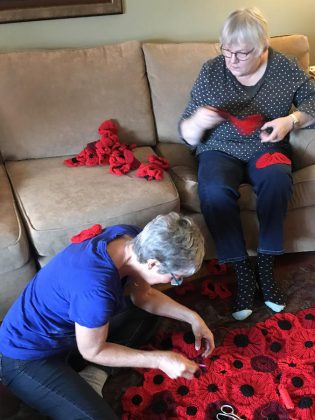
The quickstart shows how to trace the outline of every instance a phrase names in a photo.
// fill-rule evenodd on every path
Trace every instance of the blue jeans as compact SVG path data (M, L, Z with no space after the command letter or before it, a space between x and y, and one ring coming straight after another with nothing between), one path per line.
M257 214L259 222L259 233L258 252L275 255L284 253L283 244L283 225L288 206L288 202L292 194L292 185L291 166L284 164L275 164L258 170L255 165L258 158L266 152L262 152L257 154L246 163L221 151L209 151L201 153L198 157L199 161L198 178L198 189L202 214L215 241L217 256L220 263L243 261L247 256L246 246L243 234L240 216L240 210L237 202L240 196L239 190L240 184L246 182L251 184L257 197ZM273 151L280 151L287 155L289 154L282 149L275 146Z
M0 354L0 379L11 391L28 405L51 418L61 420L87 419L104 420L117 420L118 418L106 401L97 394L94 390L68 363L69 358L67 354L36 360L18 360L9 358ZM109 329L109 341L136 347L142 343L144 338L148 338L148 328L153 333L157 318L129 304L125 311L114 317Z

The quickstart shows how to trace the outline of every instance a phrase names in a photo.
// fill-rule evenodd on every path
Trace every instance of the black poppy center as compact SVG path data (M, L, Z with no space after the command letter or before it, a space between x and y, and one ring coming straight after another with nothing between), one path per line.
M303 396L300 400L298 404L299 408L308 408L312 407L313 403L312 398L307 396Z
M304 384L304 383L303 379L297 376L296 376L292 378L291 381L294 386L298 388L302 387Z
M216 384L212 383L210 384L208 384L207 389L208 391L213 393L214 392L218 391L218 386Z
M277 414L273 413L272 413L267 416L267 420L280 420L279 416Z
M219 355L214 355L210 357L211 362L212 361L215 361L221 358L220 357Z
M243 348L248 346L249 344L249 339L247 335L243 334L236 334L234 338L234 344L238 347L243 347Z
M195 338L192 332L189 332L185 333L183 338L184 338L185 343L189 344L193 344L195 342Z
M161 375L155 375L153 379L154 384L159 385L163 383L164 379L165 378Z
M236 359L233 363L233 366L238 369L240 369L244 366L243 365L242 361L237 359L237 361Z
M281 350L282 346L279 342L273 342L270 347L271 351L275 352L273 353L277 353Z
M248 397L252 397L254 394L254 389L251 385L245 384L240 387L240 389L241 393L245 396Z
M178 394L182 395L183 396L187 395L189 391L189 388L187 386L183 385L181 385L177 390Z
M139 406L143 400L142 397L138 394L137 394L133 396L132 399L132 403L137 406Z
M209 282L207 285L207 288L212 291L214 291L214 285L213 284Z
M308 320L315 320L315 316L313 314L309 313L305 315L305 319Z
M186 414L192 416L194 416L197 412L197 407L193 406L188 406L186 410Z
M314 344L314 342L312 341L306 341L304 344L305 347L308 348L312 348Z
M280 320L279 322L278 320L278 325L280 329L285 330L290 330L292 328L292 324L287 320Z

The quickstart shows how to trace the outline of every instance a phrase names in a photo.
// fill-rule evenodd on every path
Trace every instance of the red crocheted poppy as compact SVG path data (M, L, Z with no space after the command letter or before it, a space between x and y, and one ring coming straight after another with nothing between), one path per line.
M259 328L264 328L268 330L268 335L269 337L274 334L278 337L279 335L285 337L289 335L296 329L300 328L300 325L296 316L292 314L288 313L278 313L271 318L266 320L264 323L259 325Z
M249 356L253 356L258 355L263 353L266 346L266 343L264 337L258 328L253 327L248 329L243 328L235 329L227 333L224 339L224 345L227 351L233 354L237 354Z
M171 380L164 372L158 369L152 369L145 373L143 385L144 389L151 393L151 394L162 391L166 389L168 389L169 384Z
M204 420L209 418L210 420L210 417L205 417L205 406L203 401L198 398L199 399L193 398L187 398L186 400L181 402L176 408L176 419L185 420Z
M292 162L287 156L280 152L268 152L259 157L257 161L256 162L256 168L261 169L271 165L278 164L286 164L291 166Z
M120 176L125 174L138 167L139 166L139 162L134 156L133 152L127 149L117 149L111 153L109 160L110 168L110 172L116 175Z
M87 144L87 145L82 151L78 153L75 157L64 160L64 164L67 166L71 167L86 166L94 166L98 165L98 157L97 155L95 146L96 142L91 142Z
M285 386L285 387L288 391L290 393L300 390L304 390L307 388L312 388L314 385L314 381L312 373L307 373L303 370L298 370L300 371L295 370L291 372L289 371L282 372L281 377L281 384Z
M311 359L315 360L315 336L312 330L301 329L296 331L292 334L288 340L288 354L308 360Z
M137 416L137 415L141 414L148 405L151 399L151 394L142 387L129 387L122 396L121 400L123 412L129 415L133 415Z
M279 359L287 356L288 352L287 344L288 338L284 335L280 333L277 336L277 332L274 328L269 336L269 334L265 336L266 344L265 351L264 353L268 356L270 356L274 359L279 360Z
M105 134L105 135L109 132L116 134L117 134L118 130L118 126L114 121L110 120L106 120L99 126L98 131L101 136Z
M206 404L217 401L220 398L224 398L227 392L226 387L226 379L223 375L217 374L208 370L208 372L199 379L198 384L198 400L200 399L206 403Z
M142 163L139 167L136 173L136 176L145 178L147 181L158 180L163 180L164 176L163 175L163 169L160 167L154 164L146 163Z
M149 163L151 163L165 170L168 170L170 167L170 165L167 159L160 156L155 155L151 154L152 155L149 155L147 159Z
M182 377L173 380L169 382L168 386L168 390L171 392L175 399L180 404L182 400L186 400L190 398L196 398L199 392L199 380L195 378L189 380Z
M302 420L310 420L315 418L315 399L314 386L310 388L299 391L295 391L291 396L294 406L294 417L291 418Z
M242 411L246 416L250 417L254 410L263 403L267 403L271 400L277 400L278 398L275 389L274 381L272 375L268 373L260 374L262 373L254 373L250 371L240 374L231 376L227 378L227 388L231 401L235 403L238 407L242 405Z
M194 334L190 331L186 332L182 332L174 333L172 336L172 342L174 349L176 349L180 352L187 356L190 360L191 359L195 358L202 354L204 350L202 347L198 350L195 349L195 338Z
M219 282L214 282L210 279L207 279L202 282L201 287L201 293L204 295L209 297L209 299L214 299L218 297L222 299L226 299L233 295L232 294L227 285L221 281Z
M300 311L296 314L297 318L302 326L306 329L315 329L315 308L310 308L308 309L307 309Z
M280 371L284 373L285 374L295 375L296 374L298 375L301 371L308 374L314 374L315 370L313 367L313 363L312 359L308 360L303 359L298 356L294 356L290 354L289 354L284 357L283 357L278 360L278 364Z
M287 420L291 420L287 411L279 402L275 401L271 401L267 403L258 407L255 411L253 415L253 420L264 420L268 419Z
M226 274L228 270L228 268L227 264L219 264L217 259L211 259L207 264L207 269L209 273L210 274L217 275Z
M87 239L89 239L96 236L102 232L102 226L99 224L95 224L89 228L86 229L75 235L71 238L71 242L74 243L78 243L82 242Z

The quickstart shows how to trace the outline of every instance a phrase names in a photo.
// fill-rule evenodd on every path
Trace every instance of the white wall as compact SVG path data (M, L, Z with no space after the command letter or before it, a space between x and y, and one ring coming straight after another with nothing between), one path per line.
M220 27L224 19L229 12L239 7L256 6L260 8L269 20L271 35L279 35L295 33L303 33L309 37L311 48L311 64L315 64L315 0L256 0L256 2L245 0L124 0L124 14L81 18L50 20L18 23L0 24L0 49L15 49L39 47L66 47L89 46L131 39L145 40L178 41L192 41L217 40Z

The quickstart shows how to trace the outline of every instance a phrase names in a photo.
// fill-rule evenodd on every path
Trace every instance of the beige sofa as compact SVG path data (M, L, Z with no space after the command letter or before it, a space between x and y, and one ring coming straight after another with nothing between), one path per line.
M187 103L191 87L203 62L219 53L217 43L142 43L132 41L124 43L84 49L30 50L15 52L1 52L0 57L0 92L2 100L0 115L0 148L3 159L0 176L0 192L1 196L0 221L2 228L0 234L0 316L4 313L12 300L34 273L34 260L42 265L68 243L72 235L95 223L100 223L103 227L117 223L134 223L142 226L157 214L180 210L192 216L201 226L206 238L207 258L215 256L214 247L201 215L197 193L196 162L194 157L178 138L177 127L178 120ZM89 142L98 139L97 128L106 118L118 121L120 141L124 143L136 143L135 155L144 162L149 154L155 152L164 156L171 162L171 168L162 181L149 182L132 172L120 177L110 174L107 166L69 168L62 164L65 158L76 154ZM295 149L296 169L294 176L295 190L287 219L285 243L288 252L310 251L315 249L315 225L313 218L315 199L315 130L300 130L291 138ZM257 236L257 220L255 214L255 199L249 185L242 185L240 202L248 249L251 254L255 252ZM300 35L273 38L272 45L285 52L296 56L306 70L309 64L309 50L307 38ZM27 242L21 220L24 224L28 237ZM30 257L30 248L34 257Z

